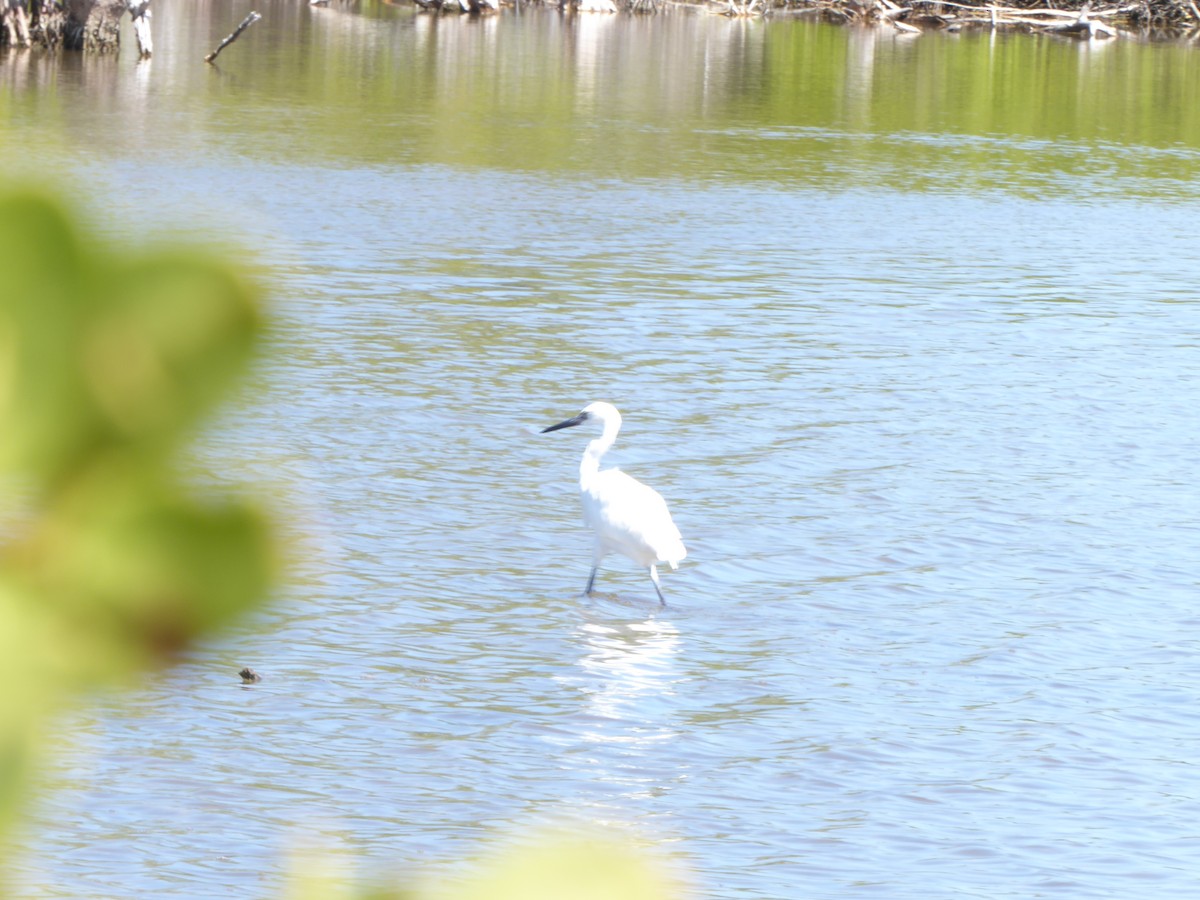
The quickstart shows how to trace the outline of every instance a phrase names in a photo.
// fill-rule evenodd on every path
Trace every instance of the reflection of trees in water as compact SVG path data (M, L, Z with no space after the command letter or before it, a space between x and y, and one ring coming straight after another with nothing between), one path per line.
M714 103L718 105L759 96L765 69L766 30L759 23L722 20L718 27L705 16L658 17L651 21L636 17L591 14L563 16L540 10L522 20L519 28L502 16L464 19L422 15L414 22L427 65L420 77L436 76L436 84L426 86L445 103L462 103L480 89L476 79L482 68L510 102L533 98L550 98L575 112L596 112L664 123L663 116ZM548 83L541 74L556 71L559 77Z

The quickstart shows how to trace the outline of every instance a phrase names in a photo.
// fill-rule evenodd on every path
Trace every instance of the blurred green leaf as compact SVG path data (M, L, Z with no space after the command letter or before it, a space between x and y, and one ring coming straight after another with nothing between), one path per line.
M78 677L92 679L114 665L119 670L138 664L167 660L198 634L218 626L262 596L268 588L272 567L272 542L265 516L244 503L194 501L156 473L132 466L104 466L73 482L22 543L13 547L13 557L29 586L52 602L76 626L86 632L93 651L102 654L99 667L83 666L84 655L72 664ZM135 652L141 659L126 658Z
M86 301L83 283L85 266L78 241L61 212L54 205L29 194L0 199L0 269L4 274L3 302L0 306L0 427L0 465L22 467L57 464L54 458L78 442L69 436L80 424L66 414L79 412L83 407L83 385L76 376L76 354Z
M550 836L509 850L481 866L479 874L466 884L435 895L440 900L670 900L684 895L681 885L659 866L624 842L605 837L576 834Z
M0 466L33 471L52 485L100 454L113 451L136 454L153 464L161 462L182 437L184 428L210 409L245 371L262 327L256 296L248 284L222 263L195 251L170 250L129 259L80 236L55 204L30 194L0 199L0 258L7 284L0 312L0 423L8 425L0 435Z
M0 827L10 821L31 767L45 752L38 739L47 717L87 690L143 668L169 662L195 638L220 626L264 597L278 568L274 537L266 514L249 502L184 485L175 469L175 456L192 428L225 397L248 368L263 328L256 290L228 265L201 251L175 248L151 253L125 254L78 229L58 203L33 193L0 196L0 268L6 283L0 298L0 466L22 494L22 510L11 519L11 538L0 550L0 678L23 689L0 692Z

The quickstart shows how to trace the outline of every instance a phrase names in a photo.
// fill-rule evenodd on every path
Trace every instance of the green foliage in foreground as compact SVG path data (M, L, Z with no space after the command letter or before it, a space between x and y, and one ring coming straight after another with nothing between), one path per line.
M470 873L446 882L432 882L407 890L393 887L351 888L340 860L309 852L299 864L287 900L669 900L686 896L682 884L662 867L631 847L627 839L601 834L583 826L563 826L554 833L545 832L503 848L475 862Z
M272 534L265 516L245 501L207 496L185 488L172 465L189 433L245 373L263 327L256 290L227 265L195 250L165 250L143 255L122 254L80 234L57 204L31 193L0 197L0 474L4 487L4 542L0 552L0 681L9 687L0 694L0 829L11 824L33 765L44 753L38 742L48 718L83 692L169 660L197 636L210 631L265 597L276 566Z
M276 548L270 523L252 504L186 486L172 465L195 426L244 376L264 326L255 289L224 262L193 250L177 249L130 256L82 234L59 205L35 194L0 195L0 568L0 763L0 839L16 820L35 764L47 756L45 730L51 717L95 688L170 662L198 636L210 632L264 598L276 573ZM320 872L320 853L296 871L287 893L296 900L399 900L403 898L517 900L659 900L679 894L670 879L621 842L572 834L513 848L468 881L425 887L417 895L390 888L356 889L337 867Z

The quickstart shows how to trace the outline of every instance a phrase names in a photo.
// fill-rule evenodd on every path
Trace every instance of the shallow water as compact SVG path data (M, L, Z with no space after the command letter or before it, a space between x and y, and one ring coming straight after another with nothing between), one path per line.
M1193 203L1199 147L1193 62L1177 48L927 36L917 42L801 23L745 23L698 16L572 21L537 12L480 22L266 4L264 21L224 53L217 73L192 64L242 17L225 4L162 12L153 62L0 59L15 88L0 130L77 185L79 149L92 148L92 209L114 235L190 229L253 249L273 281L277 349L261 371L262 394L228 414L202 451L211 472L286 489L288 515L309 548L277 604L162 676L68 718L70 745L15 864L23 896L260 896L278 894L294 846L311 840L346 853L365 874L447 871L491 838L567 816L629 830L690 871L700 897L1194 897L1199 803L1197 690L1195 414L1200 396ZM611 558L591 599L579 597L591 562L573 485L585 435L535 433L596 398L615 402L626 421L612 460L665 494L690 551L679 572L664 574L665 611L644 574ZM1137 90L1154 97L1155 112L1129 121ZM265 674L253 688L237 684L243 664Z

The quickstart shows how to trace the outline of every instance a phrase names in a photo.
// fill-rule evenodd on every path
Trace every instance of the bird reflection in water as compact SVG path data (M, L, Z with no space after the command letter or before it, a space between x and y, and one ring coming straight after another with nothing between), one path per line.
M626 799L654 795L668 789L681 776L676 739L683 734L679 708L678 685L685 679L678 669L682 639L674 624L654 618L632 623L607 621L591 616L576 627L573 637L581 653L572 671L554 679L575 695L575 709L547 739L559 748L555 755L564 769L592 787L578 791L579 802L623 819Z

